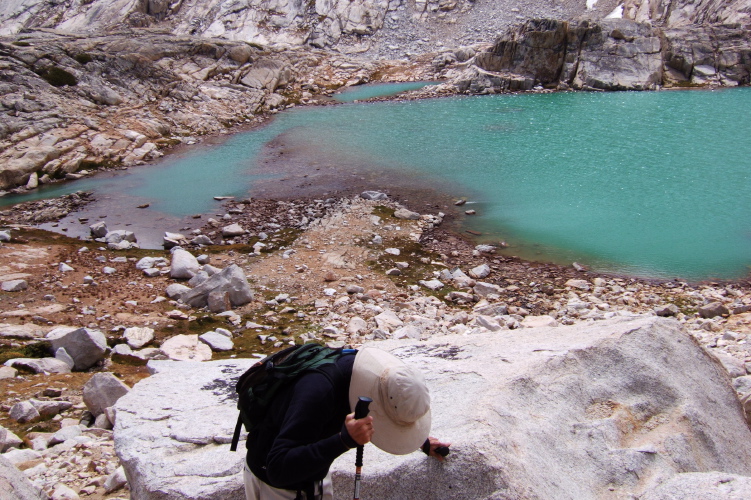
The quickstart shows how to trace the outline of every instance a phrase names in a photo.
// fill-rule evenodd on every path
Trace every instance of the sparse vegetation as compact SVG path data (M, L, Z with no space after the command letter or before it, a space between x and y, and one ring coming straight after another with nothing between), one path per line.
M78 82L75 76L71 73L61 68L54 66L51 67L39 72L39 76L52 85L56 87L69 86L75 86Z

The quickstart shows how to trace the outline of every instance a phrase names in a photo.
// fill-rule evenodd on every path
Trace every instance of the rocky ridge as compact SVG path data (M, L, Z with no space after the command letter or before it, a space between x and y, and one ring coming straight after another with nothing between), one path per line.
M479 334L524 335L525 328L583 324L634 316L672 316L723 363L748 413L751 408L751 353L746 342L751 326L751 294L746 283L693 285L681 282L653 282L589 274L586 270L523 262L498 255L493 245L474 246L442 232L443 213L419 214L399 206L378 192L351 199L273 202L229 201L225 212L191 237L212 234L213 248L196 241L183 242L186 256L142 250L115 250L96 240L82 247L57 236L38 246L40 234L11 229L3 247L2 282L23 281L27 287L2 293L2 342L4 352L25 353L26 359L10 358L3 369L6 416L2 420L11 449L21 443L9 435L18 432L40 456L21 455L13 460L40 487L51 493L61 484L88 498L106 498L105 480L117 472L118 462L109 454L91 465L85 452L104 446L103 453L111 453L111 433L86 429L111 426L116 417L106 409L114 403L94 404L84 394L92 369L96 374L115 373L130 386L148 374L142 366L150 359L201 360L258 354L292 342L317 341L340 347L383 339L427 340ZM233 303L225 288L213 300L209 289L205 307L192 307L183 300L218 273L235 268L249 278L254 293L247 304ZM105 333L108 350L98 352L94 367L87 372L70 371L77 358L73 344L39 344L71 333L94 339ZM87 437L56 445L28 433L39 425L49 435L73 425ZM45 418L33 412L44 400L61 402ZM59 393L41 394L37 384L58 385L68 386Z
M171 2L160 0L106 0L45 2L36 0L10 0L0 17L0 35L14 35L25 29L48 28L81 33L103 33L128 25L134 27L157 27L172 34L245 41L260 44L307 45L320 48L331 48L344 52L358 52L392 59L432 51L439 44L453 50L459 46L485 42L512 25L534 18L545 17L569 20L615 17L673 27L712 24L749 24L751 8L747 0L703 0L698 2L687 0L565 0L553 3L536 1L528 2L488 0L338 0L323 2L305 2L254 0L247 2L182 0Z

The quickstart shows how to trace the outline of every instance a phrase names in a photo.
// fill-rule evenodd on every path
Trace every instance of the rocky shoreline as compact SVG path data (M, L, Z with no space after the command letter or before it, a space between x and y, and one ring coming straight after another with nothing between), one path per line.
M322 200L229 200L224 214L187 235L168 234L169 245L179 244L185 249L168 252L135 249L124 231L93 234L106 240L82 242L17 226L4 236L2 277L0 351L8 360L0 385L3 389L4 454L40 487L60 499L65 486L84 498L123 498L122 491L105 491L119 473L111 451L111 422L103 417L94 425L96 414L85 401L84 386L91 373L114 373L129 386L148 374L143 365L150 359L217 359L258 355L290 342L319 341L336 347L381 339L427 339L439 336L502 332L521 335L527 327L590 324L610 318L657 315L675 317L694 338L723 362L749 412L751 352L746 341L751 325L751 288L748 282L716 283L661 282L597 275L588 271L497 256L494 246L475 245L442 227L444 213L414 213L377 192L362 197ZM92 368L72 373L74 381L43 372L65 371L65 355L45 347L62 327L104 338L105 348ZM194 302L194 294L183 295L233 268L249 278L254 297L249 303L233 302L227 289ZM23 416L19 409L55 406L44 418ZM82 433L61 442L57 432L71 426ZM40 391L38 385L53 386L63 382L59 395ZM101 450L102 462L85 459L91 449ZM29 450L12 451L21 442L12 435L24 437ZM40 365L34 355L51 360Z

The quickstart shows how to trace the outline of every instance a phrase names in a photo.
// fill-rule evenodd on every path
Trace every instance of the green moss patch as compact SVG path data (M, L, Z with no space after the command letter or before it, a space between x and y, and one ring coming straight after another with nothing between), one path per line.
M20 358L42 358L51 356L51 344L46 341L41 341L18 347L0 346L0 365L11 359Z
M93 61L93 60L92 56L86 53L79 53L74 56L74 58L78 63L82 65L86 65L88 63Z
M54 67L54 66L38 72L39 76L52 85L56 87L69 86L74 86L78 84L77 80L73 74L58 67Z

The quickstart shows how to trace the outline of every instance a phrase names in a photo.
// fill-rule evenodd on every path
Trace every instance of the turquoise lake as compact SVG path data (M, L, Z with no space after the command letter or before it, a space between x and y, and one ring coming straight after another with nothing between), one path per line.
M312 166L327 158L347 165L348 171L405 173L405 183L439 183L448 197L466 197L477 215L464 219L465 228L483 232L482 241L509 243L505 254L569 264L574 260L600 271L652 277L697 279L745 277L751 258L751 88L712 91L687 91L542 94L444 98L418 101L365 103L293 109L279 114L265 127L232 136L221 144L175 155L156 165L133 169L116 177L92 178L42 192L35 196L51 196L80 189L126 193L134 203L147 200L155 210L178 216L206 212L216 206L210 195L244 195L258 183L285 174L262 167L269 141L281 141L309 155ZM2 204L21 200L5 197Z

